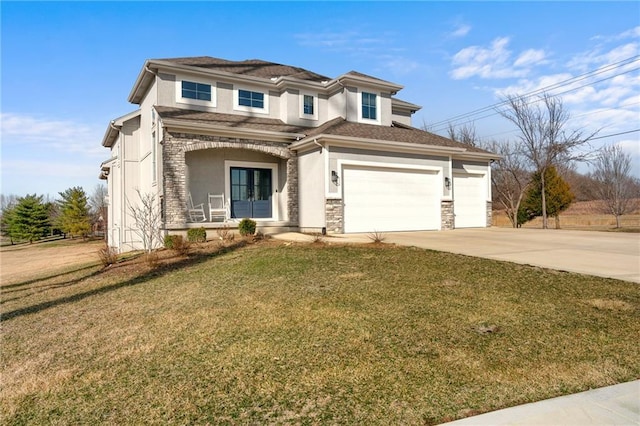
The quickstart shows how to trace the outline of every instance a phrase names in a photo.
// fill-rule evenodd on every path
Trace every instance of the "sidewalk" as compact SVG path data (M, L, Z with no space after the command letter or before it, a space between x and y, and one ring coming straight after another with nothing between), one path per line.
M555 398L500 410L451 422L444 424L450 426L477 425L497 426L509 425L640 425L640 380L634 381Z

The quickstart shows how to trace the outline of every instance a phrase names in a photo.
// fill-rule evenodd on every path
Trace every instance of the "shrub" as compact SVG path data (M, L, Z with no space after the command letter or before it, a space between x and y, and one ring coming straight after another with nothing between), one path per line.
M165 248L170 249L175 251L181 255L187 255L190 247L190 243L184 239L182 235L167 235L164 240L164 244Z
M111 265L117 262L117 257L118 257L116 249L113 247L109 247L106 241L102 248L99 249L98 254L100 260L103 266L106 267Z
M386 238L383 233L376 231L373 232L369 234L368 233L368 238L374 243L378 244L383 243Z
M166 235L164 238L164 247L167 249L174 249L176 242L179 238L182 239L182 236L176 235Z
M193 228L188 230L187 235L187 240L190 242L206 242L206 231L203 226L199 228Z
M217 228L216 232L219 238L224 242L230 242L234 240L234 236L233 232L229 229L229 227L225 225L223 228Z
M256 222L251 219L246 218L242 219L238 226L239 232L241 236L243 236L254 235L256 230Z
M145 263L146 263L149 268L153 269L157 268L160 264L160 260L157 252L153 251L145 253L143 258Z

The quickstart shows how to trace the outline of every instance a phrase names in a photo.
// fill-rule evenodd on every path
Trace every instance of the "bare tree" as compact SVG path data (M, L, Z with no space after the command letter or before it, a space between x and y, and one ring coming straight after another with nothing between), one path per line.
M474 125L466 123L456 129L452 123L449 123L447 131L449 138L457 142L463 143L471 146L475 146L479 145L479 141L477 135L476 130Z
M159 247L162 240L160 228L161 222L161 213L159 205L157 204L155 195L148 193L142 193L136 189L140 203L135 205L128 202L128 207L129 213L133 219L136 227L133 231L141 237L144 249L148 254L155 248Z
M603 201L606 212L615 216L616 220L616 228L620 228L620 216L634 210L639 206L637 200L640 195L638 192L638 186L631 175L631 156L623 151L621 147L617 145L609 145L603 147L599 152L594 162L594 170L591 176L596 181L595 191L598 198Z
M92 229L102 228L104 230L108 229L108 209L107 200L108 192L106 186L102 184L97 184L89 198L89 203L91 210L91 217ZM106 231L105 233L105 239L107 238Z
M500 155L502 158L492 164L492 168L491 177L493 190L492 191L495 201L499 205L504 209L514 229L518 226L517 216L520 205L531 181L532 172L526 168L526 159L522 153L521 142L501 142L493 141L486 148L490 151Z
M511 95L506 97L507 109L497 111L505 118L512 122L520 131L519 139L522 144L522 152L527 160L541 175L542 206L543 228L548 229L547 210L545 192L546 186L544 177L547 170L550 166L585 159L585 153L576 153L577 149L587 144L589 140L595 136L597 132L585 135L582 130L573 130L569 131L565 129L569 119L569 113L564 109L561 99L545 93L535 101L531 101L524 97Z

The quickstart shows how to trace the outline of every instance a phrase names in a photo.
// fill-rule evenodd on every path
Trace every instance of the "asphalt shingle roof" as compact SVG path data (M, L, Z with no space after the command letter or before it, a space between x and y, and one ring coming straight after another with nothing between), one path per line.
M274 63L256 59L245 60L241 61L231 61L223 59L206 56L198 57L172 58L161 59L162 61L171 62L177 64L198 67L218 71L251 76L269 79L286 76L309 81L319 82L332 80L329 78L302 68Z
M297 126L289 125L278 119L254 117L232 114L216 113L161 106L156 106L155 108L160 117L164 119L169 119L182 120L188 122L200 123L226 127L243 128L271 131L289 133L305 133L309 129Z
M160 106L155 106L156 110L161 118L179 120L189 122L236 128L243 128L295 134L303 134L307 137L330 135L395 142L401 142L444 147L463 148L469 152L488 153L485 150L460 143L438 135L396 122L391 126L384 126L351 122L345 120L341 117L331 120L318 127L306 127L289 125L278 119L254 117L239 115L207 112Z
M324 123L324 124L305 133L307 136L315 136L323 134L386 141L402 142L445 147L458 148L463 148L470 152L487 153L485 150L460 143L438 135L396 122L395 121L393 126L384 126L350 122L339 117Z

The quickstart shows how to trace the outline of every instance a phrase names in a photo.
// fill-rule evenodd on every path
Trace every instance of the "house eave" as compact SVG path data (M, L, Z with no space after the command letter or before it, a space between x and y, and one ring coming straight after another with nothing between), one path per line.
M186 133L207 134L211 134L235 137L246 137L289 142L303 138L305 135L301 133L296 133L282 132L263 130L239 127L235 128L224 126L220 126L203 123L191 122L187 122L180 120L169 119L165 118L163 121L164 128L168 131L177 131Z
M111 121L108 126L103 137L102 142L102 146L109 148L113 146L113 144L117 138L121 129L125 122L140 115L142 111L139 109L134 111L123 116L117 118Z
M327 90L329 90L334 86L343 86L350 85L373 87L389 91L393 95L404 88L404 86L397 84L380 80L363 77L350 74L344 74L328 82L326 86Z
M388 141L383 140L321 134L316 136L306 138L296 142L290 146L290 150L300 151L304 151L308 148L312 148L324 142L331 145L367 149L376 149L384 151L412 153L436 154L441 155L452 155L464 153L466 150L463 148L445 147L434 145L419 144L406 142Z
M102 162L100 168L100 172L98 176L99 180L107 180L108 176L110 173L111 167L111 163L113 163L117 158L118 157L113 157L109 159Z
M497 161L503 158L503 157L497 154L491 153L484 153L467 151L460 154L453 155L452 157L453 159L468 160L485 160L490 161L492 160Z

